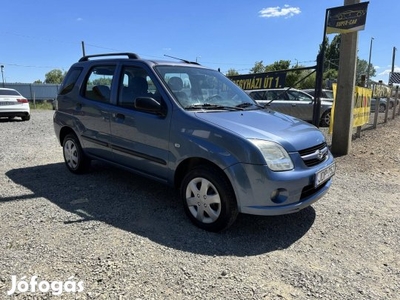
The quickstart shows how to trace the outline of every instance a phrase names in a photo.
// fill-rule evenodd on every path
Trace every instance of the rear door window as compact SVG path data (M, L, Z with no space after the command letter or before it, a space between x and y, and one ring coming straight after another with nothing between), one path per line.
M83 90L85 98L102 102L109 103L111 102L111 87L114 77L116 67L108 65L106 66L97 66L93 68L90 72L84 85L84 89Z

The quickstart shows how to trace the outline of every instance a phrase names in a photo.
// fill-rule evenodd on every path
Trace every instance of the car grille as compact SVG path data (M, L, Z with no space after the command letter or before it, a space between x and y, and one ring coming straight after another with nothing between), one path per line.
M317 165L322 162L327 158L329 151L326 142L325 142L310 148L304 149L299 151L299 153L306 166L311 167Z

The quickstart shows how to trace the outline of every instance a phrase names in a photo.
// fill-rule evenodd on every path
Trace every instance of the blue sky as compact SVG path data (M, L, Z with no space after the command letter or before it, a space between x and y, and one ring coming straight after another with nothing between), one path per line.
M29 83L39 79L43 81L46 73L54 69L66 70L82 56L81 41L85 42L86 54L92 54L110 52L134 52L145 58L156 59L167 59L166 55L197 61L203 65L225 72L232 68L243 74L247 74L258 60L267 65L280 60L290 60L294 66L297 63L307 66L315 65L316 56L323 37L324 21L326 9L344 5L344 0L277 0L227 1L209 0L195 1L173 0L126 0L100 1L14 0L1 3L0 48L0 64L4 66L3 73L5 82L20 82ZM371 40L373 37L371 62L376 69L377 75L373 80L382 80L387 83L392 64L393 48L400 49L400 40L396 33L399 28L398 16L400 0L369 0L366 29L359 32L358 56L368 62ZM395 70L400 72L400 54L396 50ZM333 39L334 35L329 35L329 41Z

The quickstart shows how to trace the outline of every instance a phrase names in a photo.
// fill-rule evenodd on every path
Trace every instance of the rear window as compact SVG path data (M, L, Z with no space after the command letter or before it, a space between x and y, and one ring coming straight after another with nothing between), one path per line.
M21 94L15 90L0 90L0 95L10 95L21 96Z
M69 93L73 88L82 71L82 68L74 68L69 71L66 76L61 87L60 86L60 90L59 94L61 95Z

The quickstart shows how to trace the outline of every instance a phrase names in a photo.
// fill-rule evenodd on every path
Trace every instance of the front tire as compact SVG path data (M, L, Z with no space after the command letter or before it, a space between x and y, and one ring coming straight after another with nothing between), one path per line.
M235 220L238 214L238 210L235 195L230 183L226 176L221 171L216 168L203 166L194 168L187 173L182 182L181 189L181 196L185 211L192 223L205 230L213 232L219 232L229 227Z
M79 141L75 134L69 133L71 134L67 134L63 141L63 154L65 162L67 167L72 173L79 174L84 173L88 168L90 164L90 160L86 156L83 151Z

